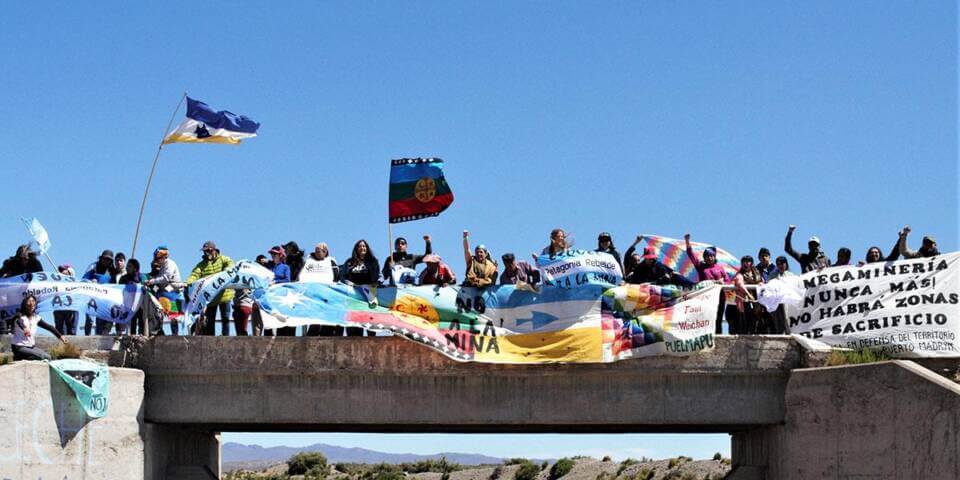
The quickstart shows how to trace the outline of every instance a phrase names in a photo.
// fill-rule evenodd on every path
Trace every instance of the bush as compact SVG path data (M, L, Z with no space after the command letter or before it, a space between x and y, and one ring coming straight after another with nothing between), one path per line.
M290 458L287 462L289 475L303 475L309 472L319 470L327 471L327 459L322 453L316 452L301 452Z
M541 468L537 465L529 461L520 464L520 467L515 474L514 479L517 480L535 480L539 474Z
M627 458L621 462L620 466L616 474L619 477L627 468L631 466L640 463L635 459L631 458Z
M428 472L443 473L447 473L455 471L462 470L463 466L454 462L450 462L444 457L438 460L431 459L399 464L402 471L409 473L423 473Z
M345 462L347 463L339 463L334 466L335 470L349 476L358 476L364 471L366 466L364 464Z
M544 460L541 464L540 466L540 470L545 470L548 466L549 465L548 461Z
M80 358L81 354L79 347L69 343L59 343L50 349L49 354L53 360L66 359L75 359Z
M721 461L723 457L722 457L721 453L718 452L714 454L713 459L715 461Z
M656 474L656 470L644 468L634 477L637 480L652 480Z
M612 458L608 455L604 455L601 461L604 462L611 462L612 460Z
M852 365L878 362L892 359L885 353L868 349L861 350L832 350L827 359L827 366Z
M560 460L556 461L550 469L549 476L550 480L554 480L558 479L562 477L571 471L575 463L572 459L566 458L561 458Z
M11 355L4 354L0 355L0 365L4 365L9 364L13 362L13 358L12 355Z
M404 478L404 473L398 466L385 463L381 463L376 465L364 472L361 478L364 480L399 480Z
M670 469L672 469L679 465L681 459L677 458L672 458L669 460L668 467Z
M489 480L497 480L501 478L503 471L503 465L497 465L494 469L489 477Z
M504 461L503 464L508 466L513 465L519 465L530 462L528 459L519 457L514 457L516 458L511 458Z

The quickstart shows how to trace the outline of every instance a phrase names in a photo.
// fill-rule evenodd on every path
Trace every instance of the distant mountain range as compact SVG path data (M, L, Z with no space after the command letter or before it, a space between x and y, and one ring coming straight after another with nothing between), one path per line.
M504 459L477 454L448 452L427 455L387 453L359 448L348 448L320 443L302 447L281 446L265 448L258 445L248 445L229 442L222 445L221 452L221 459L225 464L239 462L252 463L283 462L299 452L320 452L324 454L330 463L401 463L445 457L448 461L465 465L500 464Z

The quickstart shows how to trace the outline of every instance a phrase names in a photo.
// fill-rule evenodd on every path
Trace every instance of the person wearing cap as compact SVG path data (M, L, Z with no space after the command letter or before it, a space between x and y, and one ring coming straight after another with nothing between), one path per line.
M765 247L761 247L758 252L758 262L755 266L759 272L764 282L766 282L776 271L776 265L771 260L771 252Z
M15 255L6 259L0 268L0 278L5 278L17 276L29 273L42 272L43 268L42 264L37 258L37 254L31 250L28 244L18 246Z
M289 283L291 280L291 267L285 263L286 257L286 252L282 246L273 246L268 252L274 265L272 270L274 274L273 283Z
M154 251L147 279L144 283L152 294L159 299L166 299L172 307L170 311L174 311L172 305L176 305L175 312L182 312L184 300L182 289L178 285L181 281L181 275L177 264L169 256L169 251L166 245L159 245ZM172 335L179 335L179 317L170 317L170 329ZM159 324L152 328L161 329L163 324Z
M524 283L533 286L539 284L541 279L539 270L535 268L525 261L516 261L514 253L506 253L501 256L505 270L500 275L499 280L499 284L504 285L514 285Z
M206 241L202 247L203 257L194 267L186 281L189 284L206 277L214 275L226 270L233 266L234 262L230 257L222 254L213 241ZM209 302L204 313L203 324L199 333L203 335L215 335L216 315L219 309L222 327L221 332L223 336L229 335L229 325L230 317L228 313L230 303L234 296L233 290L228 289L223 291Z
M105 284L114 283L116 272L114 266L114 255L112 250L106 249L101 252L97 261L90 265L82 278L94 283ZM97 318L93 330L96 335L108 335L113 326L112 322L106 319ZM91 328L94 324L93 317L88 314L85 319L84 331L86 335L90 335Z
M482 288L492 285L497 281L497 264L490 257L489 252L483 244L479 245L474 249L474 253L471 256L469 241L469 232L464 229L463 236L463 250L466 267L466 278L462 285Z
M675 284L673 270L658 260L658 256L654 247L645 247L640 261L632 270L629 276L624 278L624 282L632 284L639 284L648 283L658 285L662 285Z
M390 285L394 285L393 270L394 267L402 267L408 269L415 269L418 264L423 263L426 256L432 254L432 244L430 235L424 235L423 239L425 243L424 255L409 254L407 250L408 244L407 240L403 237L398 237L394 242L395 251L388 257L383 266L382 273L384 279Z
M905 259L922 258L935 256L941 254L938 250L937 243L934 237L929 235L923 237L920 249L916 251L909 249L907 245L907 237L911 231L910 226L905 226L901 231L899 236L898 247L899 252Z
M792 246L792 235L795 229L795 225L789 225L784 244L784 251L800 263L801 273L817 270L831 266L832 262L825 254L822 249L820 239L815 236L811 236L808 241L808 252L803 254L798 253Z
M426 267L420 274L418 279L420 285L436 285L445 287L456 283L456 277L453 271L447 264L443 263L441 257L435 254L424 255L422 260Z
M598 237L598 246L595 252L607 253L613 256L623 272L623 262L620 254L614 246L611 234L607 232L601 232Z

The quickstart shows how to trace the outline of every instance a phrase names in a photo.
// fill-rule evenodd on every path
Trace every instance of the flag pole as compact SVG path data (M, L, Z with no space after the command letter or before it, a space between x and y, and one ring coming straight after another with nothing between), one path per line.
M135 258L135 254L141 225L143 215L148 194L152 181L164 143L163 142L169 132L179 110L187 95L187 91L183 93L177 104L176 108L164 132L157 150L145 188L140 208L133 241L133 245L131 251L130 258Z

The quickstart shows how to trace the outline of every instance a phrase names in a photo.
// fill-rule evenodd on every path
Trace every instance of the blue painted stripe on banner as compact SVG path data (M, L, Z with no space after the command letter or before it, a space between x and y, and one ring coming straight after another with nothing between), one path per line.
M442 163L430 163L428 164L414 164L391 166L390 183L398 183L416 181L424 177L440 178L443 174Z
M237 115L227 111L216 111L203 102L187 97L187 117L205 124L209 127L216 128L220 128L235 132L255 134L261 124L243 115Z

